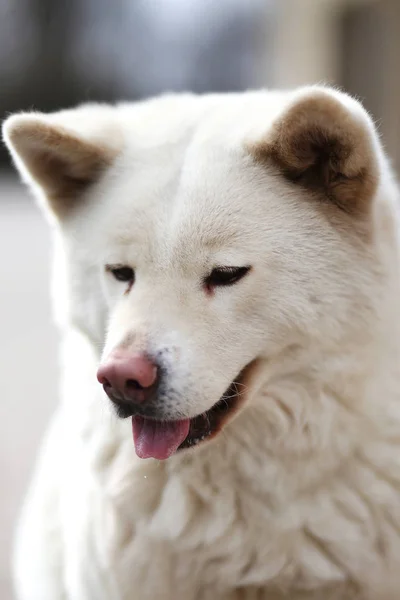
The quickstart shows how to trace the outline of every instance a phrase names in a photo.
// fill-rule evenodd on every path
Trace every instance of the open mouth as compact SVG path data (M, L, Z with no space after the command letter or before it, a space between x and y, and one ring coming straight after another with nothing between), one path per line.
M237 411L244 402L246 397L246 386L244 382L252 363L249 364L231 384L218 402L209 410L195 417L176 421L160 421L138 415L132 417L133 436L137 455L141 458L155 458L161 460L166 459L179 450L193 447L216 436L226 423Z

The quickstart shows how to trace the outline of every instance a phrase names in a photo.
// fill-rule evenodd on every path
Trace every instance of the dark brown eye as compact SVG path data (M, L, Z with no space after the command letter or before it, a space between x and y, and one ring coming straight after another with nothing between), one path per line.
M133 283L135 276L134 271L131 267L125 266L119 266L107 265L106 269L113 275L116 280L123 282Z
M236 283L240 280L249 272L250 268L249 266L241 267L232 267L220 267L214 268L210 274L205 280L205 284L207 288L210 288L226 286L230 286Z

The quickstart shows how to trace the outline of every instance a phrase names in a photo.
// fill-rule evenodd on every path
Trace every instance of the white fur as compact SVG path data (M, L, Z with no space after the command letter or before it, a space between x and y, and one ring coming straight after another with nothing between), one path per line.
M304 190L289 183L270 166L256 163L245 148L268 136L276 119L294 102L313 91L308 88L289 93L265 92L197 97L186 94L113 107L89 106L34 118L72 129L82 138L118 149L116 162L85 195L76 211L53 223L56 236L55 299L58 320L64 336L62 401L46 441L18 530L15 558L15 578L18 600L258 600L393 599L400 595L400 409L399 252L397 190L371 121L355 100L328 89L369 132L379 167L379 183L373 202L373 235L369 242L335 228ZM261 358L243 409L214 440L160 462L136 458L129 423L110 416L106 398L95 376L101 356L128 339L133 347L169 352L171 399L168 416L193 416L211 407L247 362ZM234 287L217 290L212 300L205 295L199 282L215 265L250 265L251 273ZM136 270L137 281L128 297L103 269L105 263L131 264ZM26 180L33 180L9 140L16 161ZM5 125L5 140L12 121Z

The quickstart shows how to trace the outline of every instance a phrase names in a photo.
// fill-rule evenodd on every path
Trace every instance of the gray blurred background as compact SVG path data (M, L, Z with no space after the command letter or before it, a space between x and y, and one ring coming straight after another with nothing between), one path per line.
M338 85L361 98L377 123L385 145L396 168L400 168L400 0L67 0L0 0L0 117L16 110L53 110L83 101L135 99L170 90L215 91L237 90L253 87L290 87L305 83L326 82ZM12 532L40 439L57 398L57 334L52 326L48 293L49 257L50 252L48 231L36 207L10 170L7 155L2 147L0 154L0 378L2 394L0 416L0 600L13 599L9 572Z

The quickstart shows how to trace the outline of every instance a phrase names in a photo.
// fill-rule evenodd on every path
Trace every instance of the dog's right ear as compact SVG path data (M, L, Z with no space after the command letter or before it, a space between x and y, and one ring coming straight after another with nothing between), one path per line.
M76 129L64 125L61 118L61 124L57 122L57 115L46 115L39 113L24 113L10 116L3 124L3 138L22 177L32 189L43 193L51 210L57 217L62 218L76 203L84 190L97 179L106 168L111 165L117 154L116 147L87 135L81 136Z

